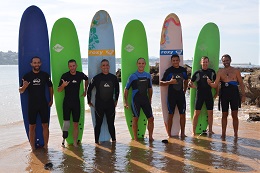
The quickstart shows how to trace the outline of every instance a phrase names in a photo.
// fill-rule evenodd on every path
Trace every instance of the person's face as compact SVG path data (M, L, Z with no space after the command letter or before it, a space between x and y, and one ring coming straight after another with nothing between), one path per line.
M209 60L207 59L202 59L201 62L202 69L206 70L207 69L208 69L209 64Z
M77 64L74 62L70 62L68 65L68 67L70 71L70 73L74 74L75 73L77 68Z
M178 68L179 67L180 59L177 57L173 57L171 60L172 66Z
M33 58L31 64L32 67L34 71L40 71L41 62L39 58Z
M101 63L101 67L102 73L107 74L108 74L110 69L109 62L105 61Z
M143 59L139 59L137 63L138 70L139 72L143 72L145 68L146 64L145 60Z
M225 67L229 67L231 62L231 61L228 57L224 57L222 58L222 62L224 66Z

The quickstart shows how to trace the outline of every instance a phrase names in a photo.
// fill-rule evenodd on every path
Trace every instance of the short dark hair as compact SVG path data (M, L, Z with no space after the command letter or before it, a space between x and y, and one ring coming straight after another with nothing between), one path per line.
M72 59L71 58L68 62L68 64L74 62L76 63L76 60Z
M172 59L172 58L177 57L180 61L180 59L179 55L175 54L174 54L171 56L171 61Z
M142 59L145 61L146 64L146 62L145 58L141 57L137 59L137 64L139 60Z
M31 62L34 61L32 60L36 58L40 59L41 62L41 59L37 56L35 56L31 58Z
M229 59L231 62L231 56L227 54L226 54L222 55L221 61L222 60L223 60L224 57Z
M101 63L102 65L102 62L108 62L109 65L109 61L106 59L102 59Z
M207 56L202 56L201 60L203 60L208 59L209 62L209 59Z

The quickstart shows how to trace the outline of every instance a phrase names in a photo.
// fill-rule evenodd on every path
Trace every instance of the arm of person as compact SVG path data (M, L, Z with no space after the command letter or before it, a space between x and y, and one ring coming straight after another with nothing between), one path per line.
M188 86L188 79L187 79L185 80L184 81L184 87L183 90L185 94Z
M188 84L188 87L191 88L196 88L196 87L192 81L190 80Z
M49 87L49 90L50 98L49 106L50 108L53 104L53 87L51 87L53 86Z
M151 105L152 103L152 98L153 92L153 88L148 88L148 95L150 103Z
M124 91L124 107L128 109L129 108L128 103L128 96L129 90L125 88Z
M22 79L23 84L20 88L19 86L19 91L21 94L24 93L24 92L27 88L29 86L30 82L26 81L27 80Z
M216 79L213 83L208 77L207 82L212 88L217 88L219 84L220 80L220 73L221 75L220 71L221 70L219 70L216 76Z
M120 90L119 83L117 78L116 76L116 80L115 91L115 99L114 104L115 102L115 108L117 106L119 94L120 94Z
M88 80L85 80L84 89L84 91L82 95L84 98L87 94L88 86Z
M236 72L237 80L238 80L242 95L241 101L243 102L241 103L245 102L245 88L241 74L239 70L236 70Z
M92 89L93 89L95 85L94 84L94 79L92 79L88 86L87 91L87 98L88 104L89 106L93 106L92 102L91 101L92 93Z
M168 81L160 81L159 85L162 86L167 86L171 84L177 84L178 83L176 79L172 78Z
M58 88L58 92L62 92L67 85L68 87L69 82L62 79L61 80L60 84L61 84Z

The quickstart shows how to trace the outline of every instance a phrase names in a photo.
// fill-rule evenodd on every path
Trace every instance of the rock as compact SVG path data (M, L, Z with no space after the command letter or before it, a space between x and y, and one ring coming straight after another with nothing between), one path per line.
M245 92L247 99L248 104L253 104L259 107L260 107L260 70L255 70L254 72L245 76L243 81L245 86Z

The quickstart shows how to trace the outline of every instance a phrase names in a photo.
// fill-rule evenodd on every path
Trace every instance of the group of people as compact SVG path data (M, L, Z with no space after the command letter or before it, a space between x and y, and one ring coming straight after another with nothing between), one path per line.
M212 126L213 122L213 113L214 99L219 95L222 111L222 138L225 138L229 105L231 106L231 114L233 119L234 137L238 137L238 109L241 103L245 101L245 91L240 71L230 66L231 61L231 57L225 53L221 59L225 68L219 70L217 75L213 69L208 68L209 64L209 58L205 56L201 58L201 69L194 73L190 81L188 82L187 70L180 65L180 57L176 54L171 56L171 60L172 66L166 70L160 82L160 86L164 86L168 87L168 92L167 103L169 116L166 124L168 137L171 137L172 121L176 105L180 115L181 137L185 137L186 111L186 103L185 94L188 87L192 88L196 88L197 92L195 103L195 108L193 120L193 127L192 136L196 135L195 131L202 106L205 102L207 108L208 116L209 133L213 134ZM108 129L112 139L112 142L116 142L115 128L114 124L115 118L115 110L120 92L117 77L109 72L110 68L108 59L102 59L100 66L102 72L92 78L89 84L88 77L82 72L77 71L77 62L72 59L68 61L69 71L62 75L59 83L58 92L65 90L65 95L63 103L63 139L68 138L68 131L70 124L70 116L72 113L73 121L73 146L78 147L78 125L80 117L80 101L79 94L81 81L85 80L83 96L87 96L88 104L95 109L95 114L96 124L94 128L95 143L99 144L100 129L105 115L107 119ZM32 150L35 150L35 140L36 118L37 114L40 114L43 130L44 146L47 150L49 133L48 123L49 121L48 114L48 107L52 106L53 100L53 91L52 82L49 74L40 70L41 62L40 58L36 56L31 59L32 71L24 75L19 91L22 93L28 88L29 97L28 98L29 139ZM132 121L132 128L134 136L134 140L138 140L137 132L138 130L138 120L141 108L148 119L148 126L149 140L153 142L154 118L151 105L153 92L151 74L144 71L146 64L145 59L141 57L136 62L137 68L136 72L130 75L124 90L124 108L129 109L128 97L129 89L132 88L131 104L131 108L133 116ZM45 94L45 87L49 87L50 100L48 104ZM212 95L211 88L217 88L216 95ZM94 87L96 90L96 95L92 96L92 91ZM95 103L90 102L92 97L95 97ZM240 86L242 96L241 98L238 86ZM37 84L33 84L36 78L38 80Z

